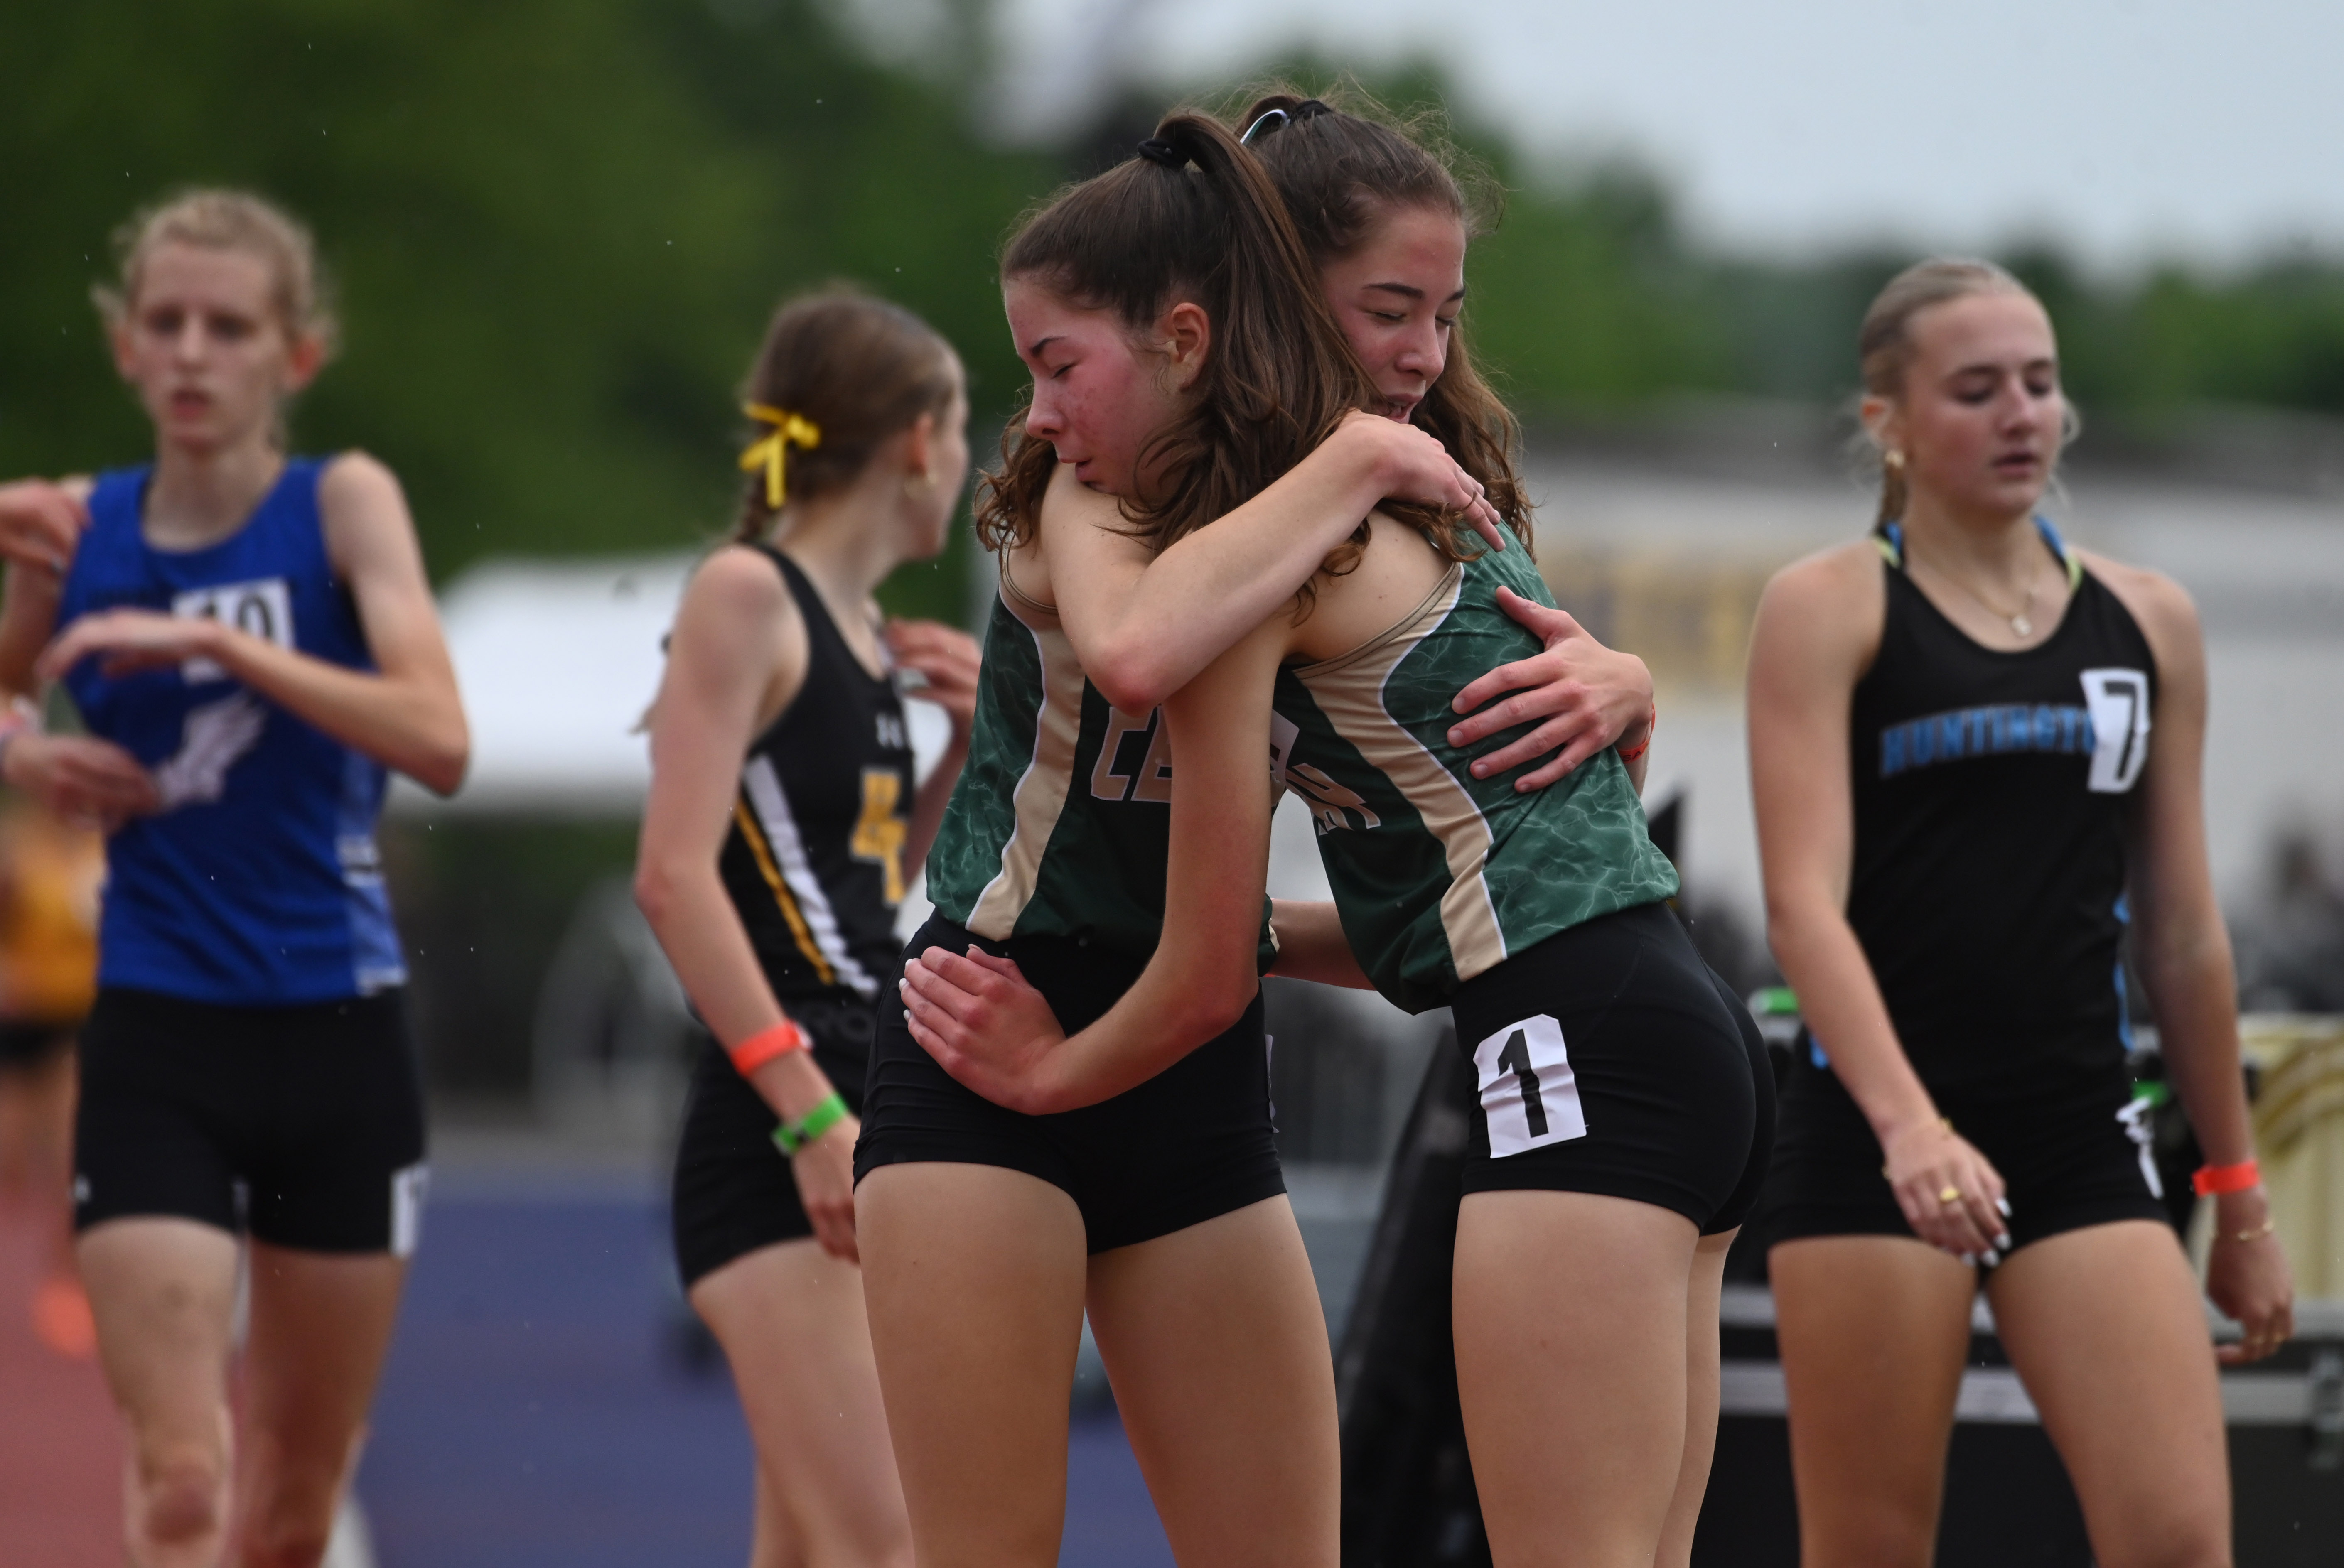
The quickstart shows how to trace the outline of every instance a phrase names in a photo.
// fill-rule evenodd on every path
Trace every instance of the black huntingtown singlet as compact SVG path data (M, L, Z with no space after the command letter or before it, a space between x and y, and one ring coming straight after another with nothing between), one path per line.
M2037 521L2043 538L2066 568L2073 592L2063 619L2046 642L2021 652L1985 648L1955 626L1904 574L1902 529L1889 524L1875 539L1884 557L1887 608L1878 655L1853 692L1850 738L1854 828L1854 868L1847 910L1909 1059L1931 1088L2017 1082L2030 1070L2101 1065L2120 1057L2127 1044L2120 952L2126 921L2124 837L2147 759L2157 675L2148 642L2125 606L2067 549L2048 524Z
M719 865L722 879L779 1000L874 999L899 956L894 913L904 893L904 851L914 790L914 764L900 698L892 676L874 677L852 652L806 575L778 550L754 545L777 566L806 626L809 661L795 699L749 748Z

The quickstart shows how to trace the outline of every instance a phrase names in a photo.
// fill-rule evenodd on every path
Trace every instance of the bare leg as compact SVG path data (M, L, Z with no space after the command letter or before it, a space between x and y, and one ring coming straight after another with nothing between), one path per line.
M335 1254L288 1249L256 1241L250 1244L250 1322L244 1360L243 1453L237 1474L239 1561L244 1568L316 1568L328 1543L335 1513L357 1460L369 1407L389 1347L406 1270L405 1261L387 1253Z
M1688 1291L1698 1233L1683 1216L1651 1204L1576 1192L1521 1191L1469 1193L1460 1209L1452 1306L1464 1425L1493 1555L1500 1568L1651 1568L1662 1539L1684 1451Z
M1976 1288L1974 1270L1915 1239L1866 1235L1813 1238L1781 1243L1769 1252L1779 1340L1789 1397L1791 1445L1804 1568L1926 1568L1934 1557L1946 1453L1968 1342L1968 1320Z
M761 1502L755 1568L783 1568L793 1563L910 1568L913 1543L880 1394L859 1269L825 1254L808 1239L761 1248L706 1275L692 1287L692 1302L725 1349L757 1447Z
M1086 1230L1072 1199L1060 1189L1024 1173L990 1166L937 1162L890 1165L874 1171L857 1185L857 1232L873 1345L918 1563L928 1568L1054 1568L1063 1530L1068 1411L1082 1317L1086 1264Z
M71 1142L77 1075L76 1053L68 1047L53 1050L37 1059L0 1070L0 1198L25 1202L38 1217L45 1261L56 1271L70 1271L72 1265L71 1213Z
M125 1551L134 1568L209 1568L217 1562L227 1535L230 1451L227 1379L237 1255L237 1239L225 1231L178 1218L129 1218L95 1225L79 1241L79 1260L97 1325L101 1362L127 1430Z
M800 1533L789 1515L787 1504L775 1490L761 1461L756 1469L750 1568L805 1568L806 1559Z
M2228 1457L2218 1371L2194 1276L2172 1231L2153 1221L2126 1221L2066 1232L2023 1248L1994 1274L1989 1288L2002 1340L2076 1483L2096 1560L2107 1568L2227 1568L2231 1561Z
M1720 1358L1719 1311L1726 1255L1739 1230L1700 1238L1694 1251L1687 1300L1686 1339L1686 1422L1681 1464L1656 1561L1658 1568L1687 1568L1713 1458L1719 1416Z
M1289 1204L1282 1196L1091 1260L1089 1296L1091 1321L1137 1457L1177 1562L1203 1568L1335 1568L1339 1544L1339 1460L1330 1352L1310 1268Z

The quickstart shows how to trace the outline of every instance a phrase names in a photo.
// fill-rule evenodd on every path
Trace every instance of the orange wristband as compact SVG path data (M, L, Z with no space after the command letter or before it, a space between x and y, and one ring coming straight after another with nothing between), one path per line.
M812 1043L795 1023L785 1019L779 1023L756 1033L730 1048L728 1054L737 1072L746 1076L771 1060L794 1050L806 1049Z
M2258 1161L2250 1160L2226 1166L2206 1166L2199 1169L2193 1177L2193 1190L2200 1197L2229 1194L2246 1191L2259 1184L2260 1178Z
M1642 757L1650 748L1657 724L1657 710L1655 703L1651 709L1648 718L1647 735L1642 742L1632 749L1615 748L1622 763L1632 762Z

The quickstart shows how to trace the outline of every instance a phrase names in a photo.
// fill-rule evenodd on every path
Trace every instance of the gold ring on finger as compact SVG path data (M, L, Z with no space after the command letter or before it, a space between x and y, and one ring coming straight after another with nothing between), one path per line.
M1941 1206L1950 1206L1959 1203L1963 1197L1962 1191L1957 1186L1949 1183L1939 1191L1938 1198Z

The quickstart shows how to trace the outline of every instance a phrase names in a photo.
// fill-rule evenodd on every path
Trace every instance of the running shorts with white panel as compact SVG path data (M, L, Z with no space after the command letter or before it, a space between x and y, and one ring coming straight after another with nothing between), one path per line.
M75 1221L77 1231L129 1217L181 1217L288 1248L325 1252L410 1254L418 1237L426 1177L422 1095L401 990L332 1001L269 1007L208 1004L146 991L103 988L81 1037L81 1091L76 1127Z

